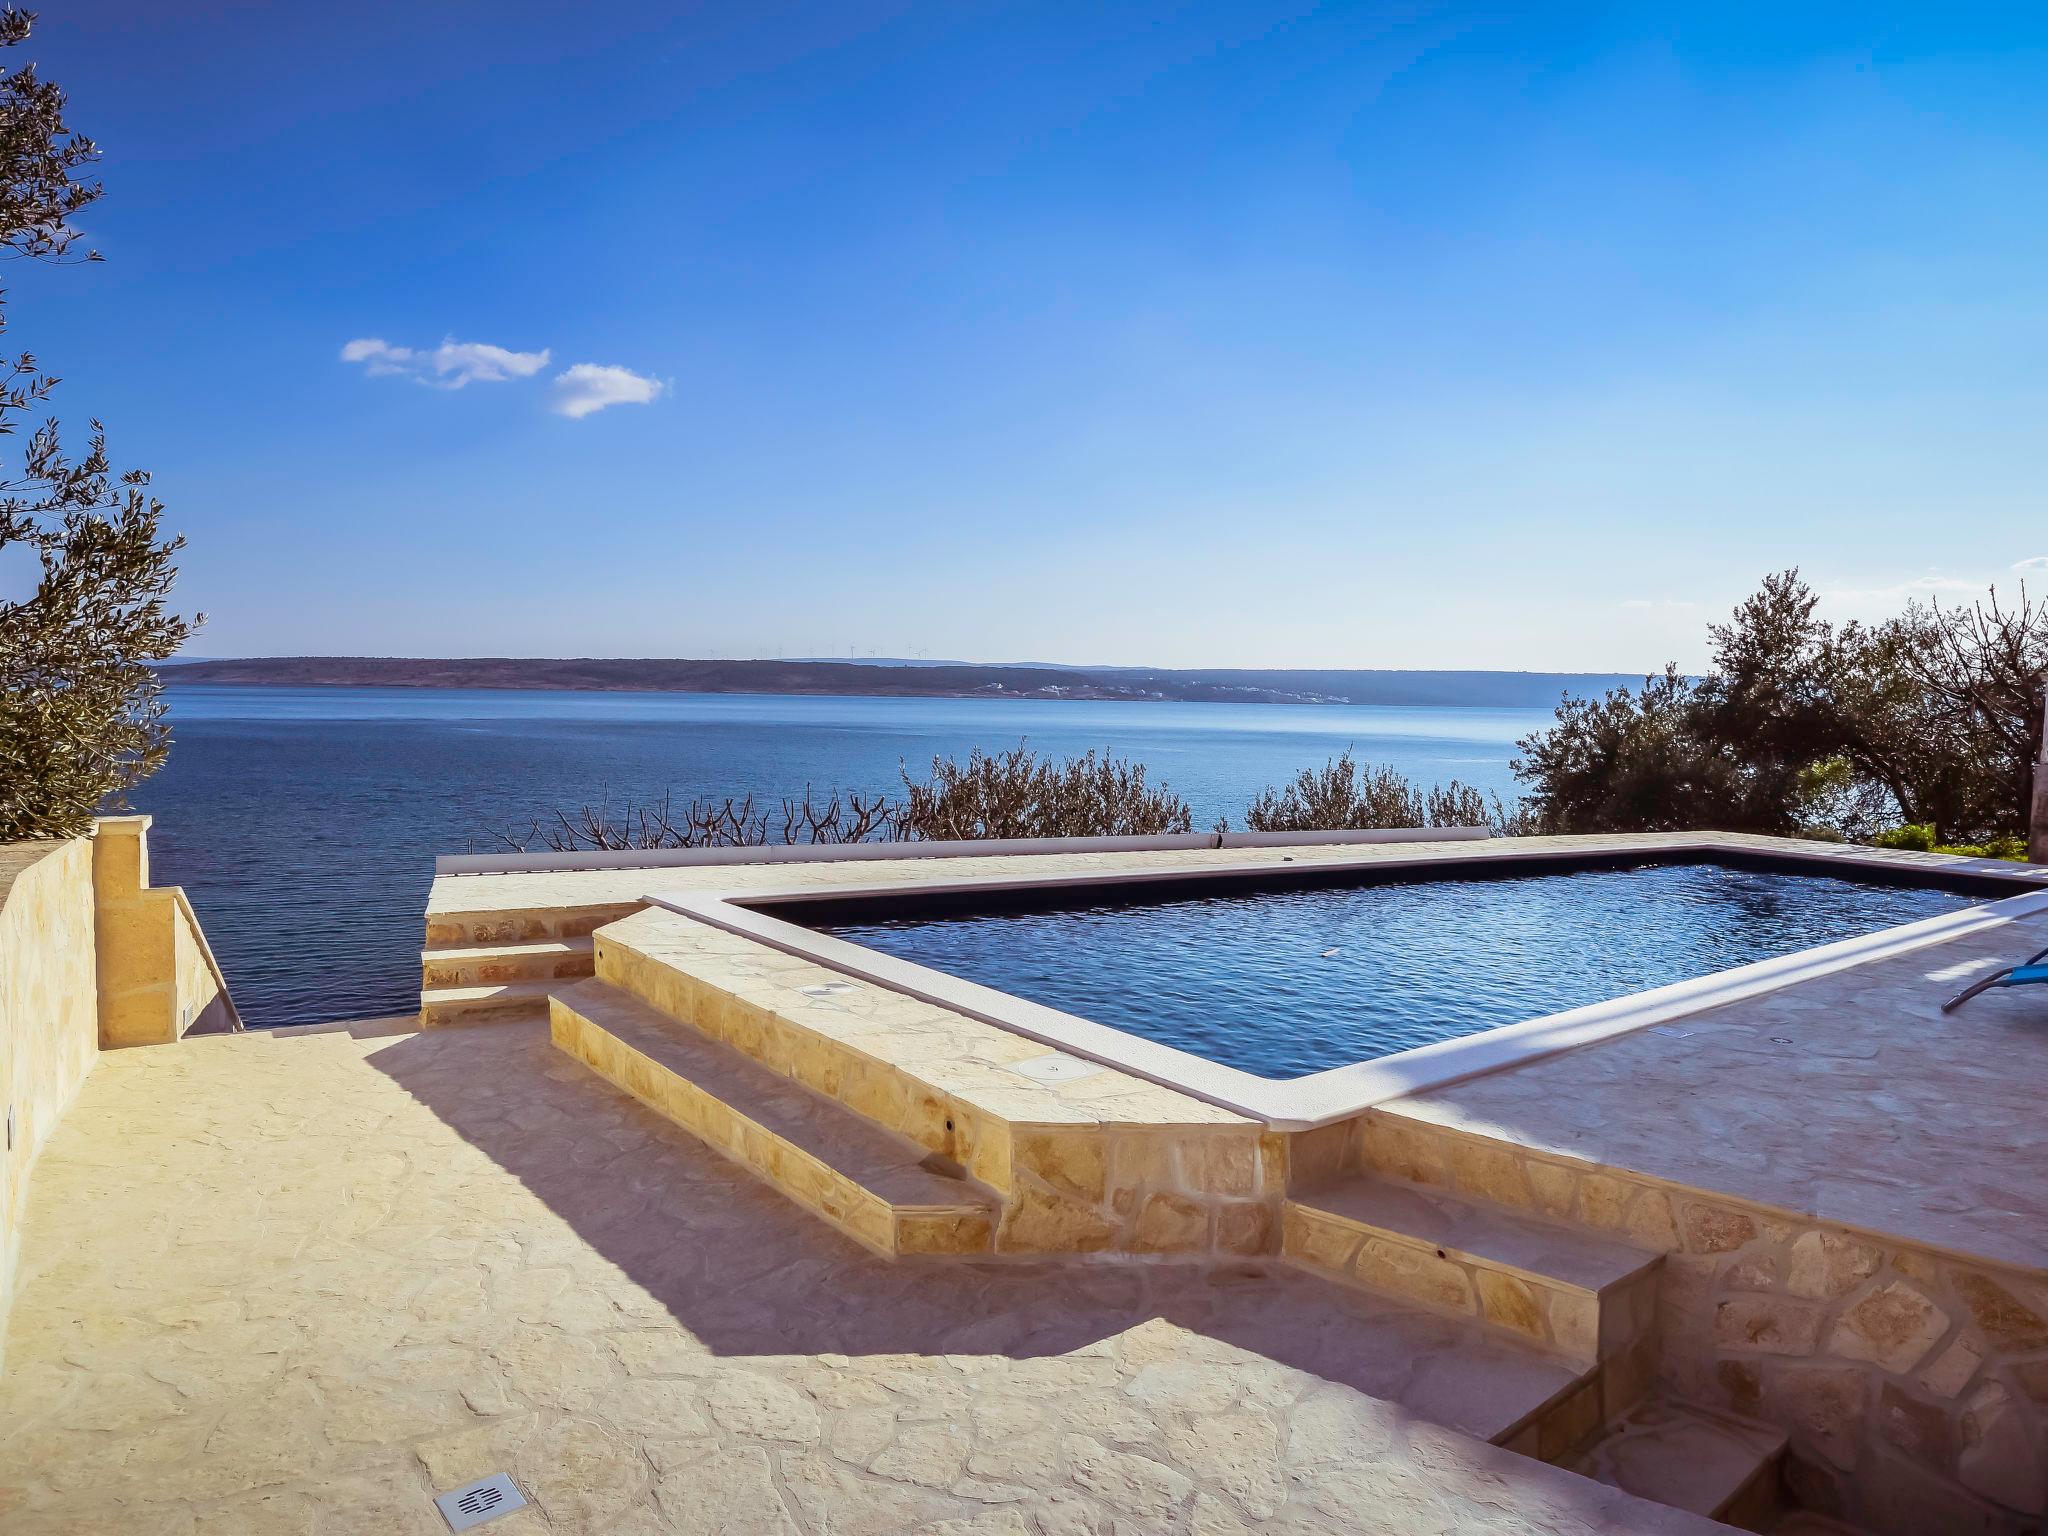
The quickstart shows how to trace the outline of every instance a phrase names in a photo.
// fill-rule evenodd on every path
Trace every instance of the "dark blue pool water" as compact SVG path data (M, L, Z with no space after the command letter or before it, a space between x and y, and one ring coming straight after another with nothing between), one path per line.
M1945 891L1866 884L1831 877L1704 865L1678 865L1478 880L1435 880L1336 888L1271 890L1187 899L970 915L913 916L817 924L824 932L1270 1078L1293 1077L1575 1007L1956 910L1981 899Z

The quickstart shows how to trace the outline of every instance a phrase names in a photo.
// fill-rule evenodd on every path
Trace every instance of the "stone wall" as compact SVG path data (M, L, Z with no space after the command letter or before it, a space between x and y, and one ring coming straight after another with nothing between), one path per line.
M1791 1435L1796 1489L1804 1503L1899 1536L2040 1532L2048 1505L2048 1278L1620 1170L1531 1152L1519 1146L1375 1110L1341 1131L1315 1132L1314 1157L1326 1166L1347 1163L1570 1220L1665 1255L1658 1282L1658 1376L1678 1396L1776 1423Z
M4 1329L30 1175L38 1152L75 1096L98 1054L98 1004L94 968L95 933L91 840L0 845L0 1089L6 1096L0 1111L10 1122L0 1148L0 1340Z

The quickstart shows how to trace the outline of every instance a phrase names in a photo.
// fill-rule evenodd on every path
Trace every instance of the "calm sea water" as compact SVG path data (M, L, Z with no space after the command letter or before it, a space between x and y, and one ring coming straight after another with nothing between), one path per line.
M1078 904L1066 909L833 923L826 932L1266 1077L1286 1079L1620 996L1966 907L1974 898L1941 891L1870 885L1828 877L1693 865L1479 880L1433 881L1215 896L1145 904Z
M134 795L135 809L151 813L155 879L187 887L249 1024L274 1025L406 1011L416 1006L422 917L435 854L487 850L555 809L605 801L615 810L662 796L799 794L805 787L870 793L898 787L899 763L922 771L934 755L1028 744L1056 756L1097 748L1137 758L1191 802L1198 827L1241 814L1258 790L1351 747L1426 784L1454 779L1511 794L1514 740L1549 723L1548 712L1521 710L379 689L187 686L168 689L174 744L167 767Z

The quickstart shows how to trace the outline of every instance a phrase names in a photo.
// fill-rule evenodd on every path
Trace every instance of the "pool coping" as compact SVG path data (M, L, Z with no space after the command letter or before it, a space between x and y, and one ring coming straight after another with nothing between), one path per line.
M1040 889L1079 889L1285 875L1270 857L1192 867L1148 866L1048 875L988 875L934 881L928 872L829 887L771 882L727 890L649 893L648 903L865 982L916 998L1288 1131L1302 1131L1357 1115L1380 1103L1510 1068L1801 982L2048 913L2048 868L1990 860L1717 834L1698 834L1647 845L1637 838L1586 838L1565 855L1769 859L1812 866L1814 871L1985 876L2028 889L1965 909L1639 992L1291 1079L1270 1079L775 917L759 908L904 895L929 896ZM1511 838L1415 853L1320 860L1300 867L1301 875L1502 862L1552 865L1561 857L1555 848L1517 850Z

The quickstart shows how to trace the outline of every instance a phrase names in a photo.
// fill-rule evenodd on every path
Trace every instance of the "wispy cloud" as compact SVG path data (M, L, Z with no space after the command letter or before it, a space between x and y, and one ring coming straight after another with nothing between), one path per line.
M665 393L667 386L660 380L618 366L578 363L555 376L550 410L573 419L579 419L617 404L649 404Z
M1625 609L1636 610L1690 610L1698 608L1701 604L1690 600L1632 598L1621 600L1618 606Z
M2014 563L2011 569L2024 574L2048 574L2048 554L2024 559Z
M422 349L394 345L381 338L358 338L345 343L340 354L342 362L361 364L370 376L407 376L430 386L453 390L478 382L504 382L531 377L547 366L552 351L522 352L487 343L456 341L451 335L436 348Z
M1824 599L1839 602L1869 604L1903 604L1915 599L1957 592L1983 593L1987 588L1988 582L1930 573L1888 586L1861 589L1841 588L1824 589L1820 594Z

